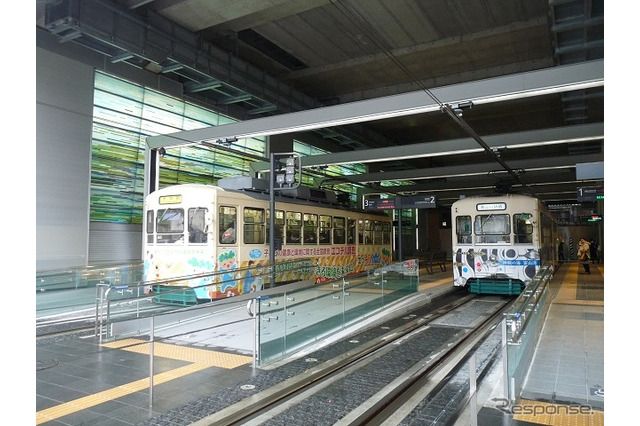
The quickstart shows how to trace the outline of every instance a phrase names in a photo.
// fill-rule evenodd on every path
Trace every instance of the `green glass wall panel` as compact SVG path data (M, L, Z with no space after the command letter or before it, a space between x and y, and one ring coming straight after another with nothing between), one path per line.
M120 223L141 223L142 217L146 137L231 123L235 120L191 103L97 71L95 75L92 146L90 220ZM240 139L232 145L220 149L195 146L167 149L166 155L159 160L159 187L183 183L198 183L215 184L218 178L248 174L250 162L266 160L266 138Z

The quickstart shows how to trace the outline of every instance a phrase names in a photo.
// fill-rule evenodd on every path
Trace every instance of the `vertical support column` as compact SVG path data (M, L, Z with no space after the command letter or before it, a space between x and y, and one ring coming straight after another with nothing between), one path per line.
M149 358L150 356L149 363L149 369L150 373L149 375L150 379L149 388L149 407L152 408L153 406L153 390L154 368L154 316L150 316L150 341Z
M300 186L302 178L302 172L300 155L293 153L278 153L270 152L269 188L270 200L270 218L269 261L271 269L271 279L270 288L275 287L275 251L276 247L275 242L275 191L285 189L294 189ZM284 159L284 168L283 166L282 159ZM286 226L286 217L284 219Z
M398 209L394 211L398 212L397 213L398 221L398 240L397 257L397 261L401 262L404 260L403 257L403 244L402 233L403 235L402 228L403 217L402 214L402 209Z
M158 188L159 184L159 158L164 155L164 148L156 149L151 149L146 146L145 151L144 180L143 197L144 198Z
M269 230L270 228L269 237L269 257L270 279L270 288L275 288L275 232L276 230L275 223L275 155L272 151L270 155L269 189L270 201L270 217Z
M417 209L416 220L417 224L416 231L417 248L418 252L423 252L431 248L429 243L431 234L430 229L430 211L427 209Z
M155 149L151 149L147 146L145 149L145 156L143 192L143 200L145 200L148 195L158 189L159 183L159 158L164 152L164 147L159 150ZM143 228L143 238L145 238L147 233L146 224L146 216L143 211L143 218L142 222ZM141 259L145 258L144 248L141 248Z

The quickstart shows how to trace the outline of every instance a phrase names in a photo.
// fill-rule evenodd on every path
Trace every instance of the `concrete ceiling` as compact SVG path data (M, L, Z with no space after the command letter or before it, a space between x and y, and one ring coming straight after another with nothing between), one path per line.
M220 109L236 118L265 124L286 122L298 112L315 110L336 114L357 112L361 105L372 105L378 110L397 108L393 101L421 93L425 104L437 105L431 110L305 130L305 140L333 153L344 153L371 166L367 176L348 178L375 189L378 181L408 179L409 185L396 189L401 193L435 193L445 204L461 195L498 191L531 192L550 203L575 203L578 187L603 186L604 178L576 175L576 164L604 162L604 0L214 0L54 0L37 2L37 29L57 39L60 45L80 45L107 57L113 63L124 63L178 82L184 95ZM527 81L533 74L540 89L523 93L510 86L512 79ZM556 78L555 70L563 70L575 80L563 87L547 88ZM474 100L473 107L458 110L459 104L439 95L455 89L459 100ZM572 69L583 64L600 73L600 79L586 79ZM413 155L391 160L394 147L411 147ZM499 99L483 102L477 91L491 94ZM341 155L316 160L327 164ZM518 144L521 137L532 142ZM469 140L478 148L468 149Z

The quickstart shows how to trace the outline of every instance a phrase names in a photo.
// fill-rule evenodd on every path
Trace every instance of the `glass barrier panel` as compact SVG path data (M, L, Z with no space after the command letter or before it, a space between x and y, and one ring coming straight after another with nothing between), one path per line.
M118 286L123 284L140 282L142 274L142 264L127 264L115 266L83 266L61 270L36 272L36 317L52 316L92 309L95 304L96 288L103 285L111 285Z
M257 313L259 325L258 336L258 352L257 356L258 360L267 360L278 359L286 354L285 329L285 322L283 319L283 311L285 295L277 295L273 296L263 296L258 298L257 309Z
M417 260L400 262L400 263L373 270L365 275L354 276L286 293L276 303L271 295L268 299L260 298L259 320L260 328L258 341L259 349L258 361L260 365L273 361L328 335L344 328L373 314L383 307L417 291L418 287Z
M539 340L544 320L551 302L553 290L550 285L553 275L553 267L546 266L542 268L531 283L526 288L513 305L513 310L505 315L507 332L506 338L507 350L507 369L509 388L509 398L514 399L520 392L523 386L529 366L533 358L536 346Z

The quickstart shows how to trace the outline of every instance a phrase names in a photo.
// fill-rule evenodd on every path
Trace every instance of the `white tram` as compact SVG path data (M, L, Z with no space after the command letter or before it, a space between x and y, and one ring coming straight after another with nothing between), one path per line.
M256 291L256 278L246 276L246 268L258 268L269 264L269 203L268 184L261 180L244 177L220 179L217 186L196 184L177 185L154 191L145 199L144 248L144 280L151 283L147 288L158 294L178 287L189 288L194 301L218 299ZM335 193L300 187L296 190L284 190L275 199L276 283L313 279L318 283L365 271L369 266L382 267L392 262L391 238L392 218L380 212L354 211L338 204ZM284 265L299 259L311 259L316 266L305 271L295 270L287 271ZM184 279L178 278L217 272L216 278ZM174 279L174 281L153 286L152 281Z
M542 265L550 261L554 268L557 264L557 252L556 241L557 223L554 217L542 202L536 198L518 194L503 194L505 195L479 196L460 199L453 203L451 209L453 229L452 234L454 285L467 287L472 293L519 294L537 273Z

